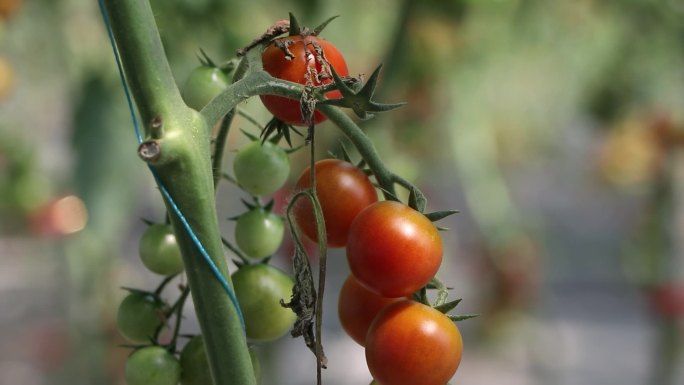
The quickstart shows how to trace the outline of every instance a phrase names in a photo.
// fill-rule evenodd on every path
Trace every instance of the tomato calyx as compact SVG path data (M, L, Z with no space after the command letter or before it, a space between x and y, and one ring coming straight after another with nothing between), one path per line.
M343 98L335 99L327 99L317 102L320 104L348 108L352 109L360 119L365 120L372 118L375 113L389 111L405 105L405 102L395 103L380 103L373 100L382 65L379 65L373 72L366 83L357 91L348 86L346 82L337 73L334 68L330 68L334 82Z
M323 30L332 20L336 19L339 15L330 17L312 30L304 26L302 27L294 15L295 14L289 13L289 19L283 19L276 22L271 26L261 35L256 38L248 45L237 50L235 54L239 57L244 56L248 51L259 45L268 43L277 37L285 33L289 33L289 36L295 36L299 35L304 36L318 36Z
M277 144L282 137L285 141L292 150L291 133L293 132L299 136L303 136L303 134L293 126L282 121L275 117L273 117L266 125L261 132L259 137L263 144L268 140Z
M455 322L461 321L477 317L479 314L466 314L460 315L448 314L453 310L461 303L462 298L449 301L448 296L449 292L453 288L445 286L443 282L436 277L434 277L427 285L412 295L412 299L436 310L446 315L451 320ZM431 303L427 295L427 290L437 290L437 295L435 301Z

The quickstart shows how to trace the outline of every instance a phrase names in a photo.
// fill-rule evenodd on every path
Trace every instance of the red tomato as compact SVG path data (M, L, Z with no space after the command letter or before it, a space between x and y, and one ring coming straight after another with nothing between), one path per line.
M659 315L670 318L675 318L684 316L684 283L671 283L657 286L650 291L651 303L654 309Z
M346 245L350 227L355 217L365 208L377 201L377 193L368 176L361 170L350 163L334 159L325 159L315 163L316 177L316 188L325 223L328 246L333 247L341 247ZM311 201L305 198L300 198L295 204L294 213L297 224L305 235L311 239L317 242L316 226ZM303 190L310 188L310 168L307 168L298 179L295 190Z
M410 295L424 286L433 278L439 268L442 258L442 240L436 227L422 214L403 204L392 201L381 201L370 206L359 213L351 226L347 246L347 257L351 271L361 284L385 297L402 297Z
M403 300L384 308L372 323L366 339L366 360L371 374L381 385L444 385L452 378L460 363L463 348L461 335L457 327L447 316L432 308L414 301Z
M274 77L301 84L306 84L306 75L310 71L317 75L311 80L314 86L324 85L333 81L331 73L327 71L321 56L317 51L319 46L328 63L333 67L340 76L348 76L348 70L344 58L334 45L323 39L315 36L303 36L297 35L277 39L268 46L262 54L263 69ZM300 110L299 101L288 99L284 97L271 95L260 95L261 99L266 108L277 118L289 124L296 125L305 125ZM318 124L327 118L317 110L314 115L314 122ZM327 99L341 98L341 93L337 90L326 93ZM291 53L292 57L286 56L285 49Z
M339 296L338 307L338 313L341 324L343 328L351 338L362 346L365 346L365 339L369 328L373 320L382 309L391 304L400 300L396 298L389 298L383 297L363 287L354 277L350 275L342 286Z

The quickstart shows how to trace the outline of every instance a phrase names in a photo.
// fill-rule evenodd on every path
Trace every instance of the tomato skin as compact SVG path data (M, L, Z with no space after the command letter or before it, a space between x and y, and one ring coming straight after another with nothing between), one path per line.
M282 218L269 211L259 208L255 208L241 215L236 222L235 233L235 239L238 246L247 256L254 258L263 258L274 254L278 249L282 242L284 235L284 224Z
M140 293L134 292L126 296L119 306L117 313L117 326L121 334L128 340L135 343L149 343L155 332L162 324L163 303L152 296Z
M264 70L274 77L301 84L306 84L305 76L309 68L314 69L319 75L323 74L322 63L318 60L314 46L319 45L329 63L340 76L347 76L349 72L345 61L342 55L334 45L326 40L315 36L304 36L296 35L277 39L266 48L262 54L262 61ZM265 107L277 118L289 124L301 126L306 125L302 118L299 101L273 95L261 95L260 97ZM326 76L322 79L313 79L313 86L328 84L333 81L332 76ZM313 123L318 124L327 119L321 112L315 110ZM341 94L337 89L325 94L326 98L330 99L341 98ZM293 56L289 61L282 49L277 45L285 43L287 48Z
M204 345L203 337L200 334L190 339L183 349L180 355L180 362L182 370L180 383L183 385L205 385L213 383L207 354ZM253 349L250 346L249 352L252 363L253 370L258 385L260 382L261 374L260 363Z
M291 309L280 306L280 300L289 301L291 297L294 284L293 279L280 270L272 266L260 263L241 267L231 277L233 282L235 293L245 321L247 337L254 341L271 341L279 338L290 330L296 319L295 313Z
M182 97L188 106L198 111L205 107L210 101L229 86L229 81L227 76L219 68L208 66L199 66L192 70L182 89Z
M235 177L242 188L246 191L253 195L265 195L273 193L283 186L289 176L290 166L289 158L284 150L278 146L268 141L264 142L263 144L259 141L253 141L240 147L234 159L233 168Z
M385 297L395 298L408 296L426 285L434 276L438 270L442 259L442 240L436 227L422 214L403 204L392 201L380 201L361 211L351 225L347 247L347 256L351 272L361 284Z
M179 361L169 352L163 348L158 346L150 346L139 349L132 353L127 360L125 367L125 377L127 385L176 385L180 379L181 371L181 367Z
M324 159L315 163L316 179L316 189L325 222L328 247L342 247L346 245L351 225L354 219L362 210L377 201L377 194L374 186L366 174L360 169L350 163L335 159ZM294 212L296 223L305 235L316 243L318 239L312 205L309 199L301 198L295 203ZM309 166L301 175L296 183L295 190L300 191L311 187L310 179L311 171Z
M452 378L460 363L463 348L461 335L457 327L447 316L428 306L409 300L403 300L390 305L380 312L371 325L366 340L366 360L371 374L381 385L444 385Z
M389 305L400 300L396 298L389 298L383 297L362 286L351 274L344 283L340 291L338 303L338 313L341 324L346 333L356 342L362 346L365 346L365 341L369 327L380 311Z
M171 225L157 224L153 224L148 227L143 234L139 244L139 255L144 265L151 271L158 274L167 276L180 273L184 268L181 252Z

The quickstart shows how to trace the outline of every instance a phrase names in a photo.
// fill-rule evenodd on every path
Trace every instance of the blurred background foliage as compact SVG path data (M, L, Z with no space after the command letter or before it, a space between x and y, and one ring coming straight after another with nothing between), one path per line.
M333 1L329 0L151 0L162 38L179 85L196 65L200 47L216 61L224 61L291 10L304 24L315 25L332 15L342 15L322 34L345 53L351 73L368 74L380 63L384 64L378 99L409 102L404 108L360 123L392 169L423 187L432 209L457 208L461 213L445 221L446 257L440 276L464 299L462 312L477 312L483 316L460 324L466 343L465 359L453 383L484 384L681 384L684 380L682 337L684 314L684 100L684 2L680 0L424 0ZM112 321L124 286L152 287L158 279L145 272L137 257L137 242L144 225L140 218L163 221L162 205L148 173L135 155L136 141L109 43L95 0L0 0L0 337L0 384L119 384L126 351ZM327 306L328 384L368 384L362 349L341 333L335 314L336 292L348 271L341 251L333 257ZM311 384L315 363L306 353L300 341L285 340L260 348L266 384ZM219 191L219 217L226 218L240 213L239 192L226 185ZM320 125L321 140L333 149L340 139L333 125ZM256 98L242 106L262 123L270 118ZM233 130L229 143L231 152L245 139ZM292 178L296 178L306 159L297 154ZM254 129L246 120L237 118L234 127ZM187 333L197 332L188 308ZM277 263L288 266L287 246ZM225 235L230 236L232 223L223 221Z

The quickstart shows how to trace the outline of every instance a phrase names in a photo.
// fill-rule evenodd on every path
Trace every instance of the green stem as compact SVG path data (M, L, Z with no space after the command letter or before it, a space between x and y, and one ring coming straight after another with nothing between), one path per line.
M136 101L142 121L146 123L151 121L159 114L169 114L173 112L173 107L184 106L183 102L166 57L156 26L151 8L147 1L124 1L104 0L104 4L112 26L117 48L121 57L126 80Z
M240 71L244 76L211 101L201 112L208 124L213 125L228 111L234 108L241 102L253 96L265 94L282 96L295 100L299 100L304 89L302 85L274 78L263 70L258 49L252 49L247 54L236 71ZM375 176L380 186L389 193L385 197L389 199L391 195L396 195L394 186L395 176L386 168L372 142L355 122L336 106L318 105L317 109L324 114L347 136L357 149Z
M220 274L230 282L227 264L224 257L216 212L209 137L206 122L201 115L183 104L168 65L149 2L140 0L104 0L126 77L145 125L154 140L146 140L147 148L157 152L140 153L153 170L161 189L162 185L175 202L175 207L165 199L182 253L187 277L204 340L213 379L216 384L256 385L244 331L240 323L239 313L198 248L197 240L204 249ZM194 231L195 239L186 231L186 224L174 213L177 208L185 217L185 222Z
M213 176L214 188L217 189L222 173L222 169L223 157L229 132L235 113L235 108L232 109L226 114L221 122L214 146L214 153L212 161Z
M387 192L396 197L394 185L395 177L393 173L386 168L379 155L373 143L361 129L348 115L338 108L331 106L321 105L316 108L327 116L333 122L353 144L368 166L373 173L379 185ZM389 195L385 194L387 199L391 199Z

